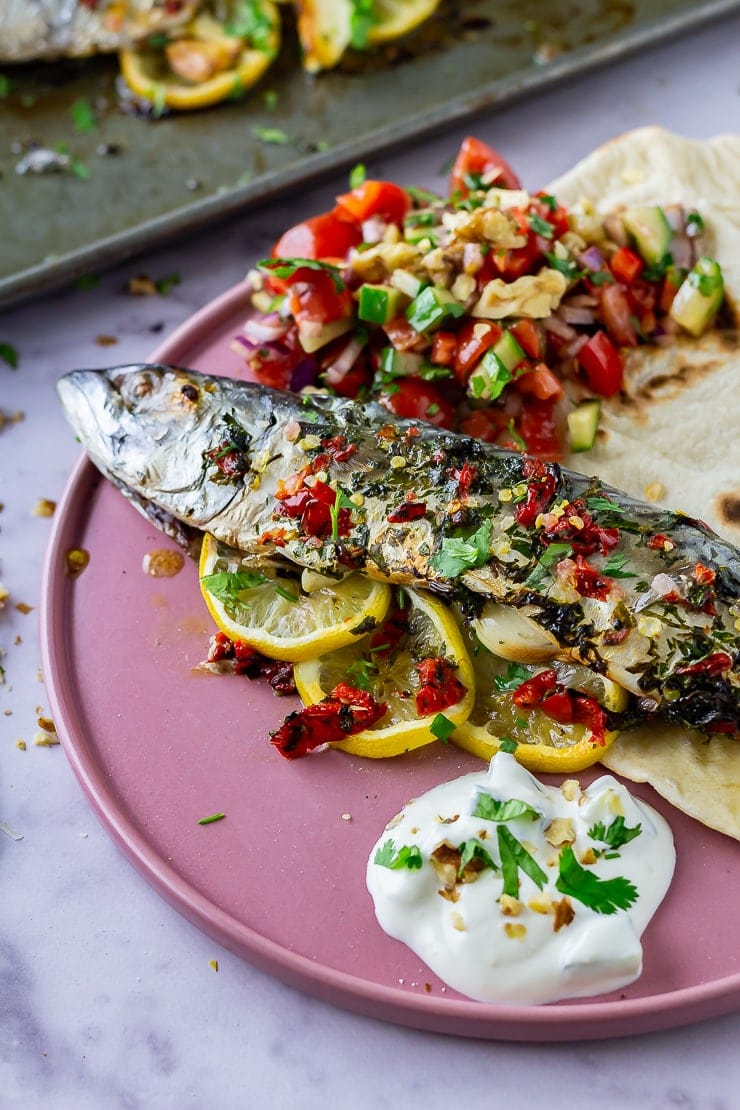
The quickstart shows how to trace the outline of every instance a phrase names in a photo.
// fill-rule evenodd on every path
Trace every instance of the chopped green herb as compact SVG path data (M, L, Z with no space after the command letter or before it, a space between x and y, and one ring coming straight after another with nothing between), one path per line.
M145 41L147 48L153 50L161 50L165 48L169 41L167 34L163 33L155 33L148 36Z
M488 794L479 792L477 796L476 804L472 815L494 822L506 822L522 818L537 820L541 815L535 808L522 800L516 799L499 800Z
M12 369L18 369L19 361L17 350L11 344L0 342L0 358Z
M634 885L626 878L619 876L609 879L602 879L579 864L570 845L566 845L560 850L559 861L559 877L555 885L560 892L574 898L598 913L613 914L619 909L628 909L638 899L638 893Z
M240 592L253 589L267 581L267 577L260 572L243 571L235 572L221 572L205 576L201 580L202 585L213 597L225 603L240 601Z
M86 290L94 288L98 286L100 282L100 278L98 274L90 273L81 275L75 280L75 288L79 290Z
M371 661L361 657L348 666L346 672L346 677L352 686L357 689L368 691L371 687L372 683L378 672L377 666Z
M547 570L555 563L562 559L570 557L573 548L568 544L560 543L555 543L549 545L542 554L538 562L525 580L524 585L528 588L537 590L548 580Z
M233 73L231 80L231 87L229 93L229 99L235 100L239 100L243 98L247 90L242 74L238 71Z
M438 175L443 176L449 174L453 167L455 160L455 156L451 156L438 170Z
M225 813L219 812L203 818L199 819L198 824L201 825L205 825L219 821L225 818Z
M690 212L687 218L687 230L690 234L697 235L702 234L705 229L705 224L701 215L697 212Z
M252 126L252 134L255 138L264 143L270 145L288 145L291 140L285 132L277 128L270 128L259 126Z
M500 871L498 866L482 843L477 838L472 838L460 844L459 849L461 853L461 858L458 870L458 877L462 876L465 867L474 859L478 859L483 863L485 867L495 871Z
M412 186L407 186L406 191L415 203L422 206L432 205L441 202L443 198L438 195L423 188Z
M526 451L527 445L523 438L517 431L515 427L514 419L510 418L507 424L507 430L512 440L522 451Z
M429 418L435 416L441 411L439 403L433 402L427 406L425 412L425 416Z
M334 504L330 506L330 514L332 529L332 539L335 544L339 539L339 513L342 508L354 509L354 505L344 491L338 486L336 490Z
M544 194L537 197L550 211L554 212L557 208L557 201L554 195Z
M711 273L701 272L697 266L692 269L689 274L687 280L691 286L695 288L704 296L711 296L717 289L722 287L723 282L719 267L714 263L717 272Z
M366 166L362 163L358 163L351 169L349 176L349 186L351 190L359 187L366 181Z
M667 269L673 265L673 259L671 254L667 253L660 259L651 265L646 265L640 276L645 280L650 281L659 281L665 276Z
M162 296L166 296L170 290L180 284L181 280L179 274L175 273L155 281L155 286L158 294Z
M421 211L413 211L407 214L404 218L404 227L433 226L437 220L436 214L432 211L425 210Z
M289 602L294 604L298 603L300 599L299 596L286 589L279 584L275 584L275 591L280 597Z
M279 95L277 91L273 89L264 91L263 96L263 102L266 108L270 111L272 111L276 109L279 103Z
M293 276L299 269L308 269L327 272L331 277L338 292L343 290L345 286L340 274L338 267L312 259L294 258L261 259L257 264L257 269L283 279L287 279Z
M501 737L499 741L499 750L510 754L514 754L518 747L518 743L509 737Z
M248 40L255 49L271 56L274 55L274 31L272 22L259 0L239 0L236 4L231 6L232 18L225 24L224 29L227 35Z
M504 824L497 827L498 844L503 878L503 892L512 897L517 897L519 893L519 870L523 871L541 890L547 882L547 875L521 843Z
M584 270L580 268L574 260L570 258L562 258L553 253L546 252L545 255L551 267L561 273L570 281L574 281L580 278L584 275Z
M8 97L13 88L13 82L6 75L0 74L0 99L4 99Z
M617 849L623 846L641 834L641 824L631 827L626 826L624 816L618 816L607 826L602 822L597 822L588 830L588 834L592 839L605 844L610 848Z
M613 553L607 559L602 570L605 574L614 578L634 578L638 575L631 571L624 569L627 562L627 555L620 553Z
M593 285L598 286L615 282L614 281L614 277L609 271L601 270L586 273L586 277Z
M430 730L433 735L438 738L441 742L446 743L449 738L455 730L456 724L451 721L442 713L437 713L430 724Z
M553 238L554 230L551 224L546 220L536 214L529 214L529 226L537 234L544 238L550 239Z
M350 44L354 49L363 50L369 46L369 33L379 20L375 10L375 0L350 0Z
M516 663L509 663L506 673L494 676L493 683L496 690L500 692L513 691L524 681L530 678L532 673L526 666Z
M488 561L490 550L491 521L487 520L467 538L443 537L441 549L431 558L431 566L446 578L455 578L466 570L481 566Z
M394 870L405 868L412 870L421 868L423 862L420 849L416 846L403 845L400 849L396 850L394 841L390 838L376 851L373 863Z
M314 145L317 152L322 153L329 151L331 148L331 144L328 140L322 139L318 139Z
M602 510L614 513L625 513L627 510L613 501L603 497L594 496L586 498L586 503L588 508L593 511L597 511Z
M80 97L73 102L70 110L75 130L81 133L89 133L95 131L97 126L95 116L92 108L88 100L84 97Z
M86 181L92 179L92 174L88 166L79 159L73 156L70 156L69 169L73 176L81 180Z

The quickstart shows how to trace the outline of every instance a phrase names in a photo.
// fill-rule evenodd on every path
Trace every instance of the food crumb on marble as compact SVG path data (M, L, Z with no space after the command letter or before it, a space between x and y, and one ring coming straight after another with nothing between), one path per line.
M32 516L45 518L53 516L56 508L56 501L42 497L38 499L37 503L32 511Z
M21 738L16 740L16 747L18 750L25 751L27 750L27 745L25 740Z
M214 972L218 972L219 968L218 960L212 958L209 962L209 966Z
M16 603L15 609L23 615L27 615L33 611L34 607L26 603L21 601Z

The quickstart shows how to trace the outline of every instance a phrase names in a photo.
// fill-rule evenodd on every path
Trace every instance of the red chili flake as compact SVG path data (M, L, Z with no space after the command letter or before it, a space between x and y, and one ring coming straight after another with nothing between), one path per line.
M261 546L266 546L270 544L279 548L284 548L286 545L286 537L284 529L281 528L263 532L260 536L258 542Z
M523 463L523 477L528 480L526 499L516 506L514 515L517 522L525 528L530 528L534 527L537 517L544 512L554 496L557 485L556 479L550 467L540 459L526 458Z
M536 674L522 683L513 691L512 698L515 705L526 709L538 707L547 695L557 687L557 676L554 670L546 669Z
M286 759L293 759L301 757L323 745L340 741L348 735L359 732L375 723L387 712L387 704L378 702L367 692L355 689L345 682L341 682L320 702L289 714L279 728L271 734L270 741Z
M675 545L674 541L662 533L656 533L649 538L647 542L647 547L652 550L659 550L663 551L672 550Z
M407 438L415 438L419 436L420 432L419 428L415 425L410 425L407 429L405 434Z
M426 514L427 508L426 503L418 502L404 502L389 513L387 517L388 522L393 523L404 523L420 519Z
M358 448L356 444L346 444L346 438L342 435L336 435L336 436L323 440L321 446L338 462L342 462L347 460L357 453Z
M477 475L477 468L466 461L461 468L455 468L450 472L450 476L458 482L458 497L462 499L466 498Z
M577 555L575 562L574 581L574 589L583 597L593 598L604 600L608 597L612 584L612 580L601 576L582 555Z
M278 696L291 695L296 693L293 671L293 664L283 661L277 661L266 657L243 641L233 641L221 631L211 637L206 662L212 663L224 660L234 660L233 669L235 674L244 675L250 679L265 678Z
M375 660L385 660L394 654L403 638L407 633L409 625L409 607L402 608L395 600L382 624L373 634L370 640L370 650Z
M707 567L700 563L697 563L694 569L693 577L696 582L702 585L709 585L713 584L716 578L716 572L712 569Z
M727 672L731 670L733 665L733 661L730 655L724 652L719 651L711 654L703 659L691 664L676 668L676 673L685 674L703 674L709 676L713 676Z
M438 713L462 700L467 692L467 688L455 676L456 667L443 657L424 659L414 666L422 683L415 697L417 712L422 716Z
M280 502L279 512L294 519L300 518L300 527L302 532L311 537L323 537L332 533L332 516L331 511L336 501L336 491L323 482L318 480L311 486L305 486L292 496L287 497ZM340 536L347 535L351 527L351 515L349 509L341 508L337 516L338 532Z
M567 506L563 515L551 523L544 526L542 530L542 537L546 544L553 542L566 542L570 544L575 554L585 556L598 551L602 554L607 554L619 543L619 530L615 528L604 528L597 524L589 512L583 499L576 499ZM573 517L578 523L571 523Z

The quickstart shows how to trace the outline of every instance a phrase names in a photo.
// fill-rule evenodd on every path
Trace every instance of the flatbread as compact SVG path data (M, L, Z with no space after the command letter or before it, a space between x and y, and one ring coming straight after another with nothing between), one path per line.
M705 222L704 252L720 262L725 280L727 326L695 341L688 338L669 348L644 347L630 353L625 366L625 387L621 396L603 402L600 437L591 453L566 457L566 465L598 474L604 480L632 494L701 518L733 543L740 543L740 196L740 136L722 136L703 142L681 138L655 126L625 134L600 148L547 188L571 209L587 199L604 215L629 205L679 203L698 210ZM633 781L650 783L668 801L708 826L740 840L740 741L717 736L710 739L661 721L622 734L602 761L607 768Z

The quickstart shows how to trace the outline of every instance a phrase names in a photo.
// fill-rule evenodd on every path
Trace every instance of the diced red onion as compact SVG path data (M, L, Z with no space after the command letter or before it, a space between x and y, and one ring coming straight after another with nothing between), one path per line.
M353 367L364 345L364 341L353 336L344 347L338 356L326 371L325 376L328 385L335 386L344 379Z
M658 573L653 578L651 584L651 589L653 593L659 596L666 596L677 590L677 584L675 580L665 573Z
M556 316L552 315L543 320L543 327L549 332L567 342L576 338L578 333L568 324Z
M604 261L602 253L596 246L591 245L578 256L578 259L583 266L592 271L598 271L603 267Z
M584 294L573 294L561 302L562 306L582 307L597 307L599 303L599 298L592 294Z
M593 324L596 319L595 313L592 308L567 305L560 305L557 316L567 324L574 325L583 325L587 326Z
M685 217L682 205L678 204L673 204L664 206L663 210L670 228L674 232L679 231L683 231L685 226Z
M388 225L380 216L374 215L362 222L362 233L364 242L374 244L381 242L386 229Z
M465 273L472 274L477 273L483 265L484 259L480 244L471 242L467 242L464 246L463 251L463 269Z
M608 215L604 222L605 229L610 238L620 247L624 247L629 245L629 238L626 231L623 220L619 215L615 214Z
M582 348L590 340L588 335L582 334L575 339L564 346L559 353L561 357L568 359L574 359Z
M694 243L682 232L678 232L672 236L669 250L675 266L681 269L690 269L694 261Z
M243 328L243 334L249 340L257 344L274 342L281 339L289 330L290 324L281 318L278 313L273 312L266 315L248 319Z
M291 374L289 385L290 390L294 392L298 392L305 387L314 384L318 375L319 367L317 359L311 356L307 356L294 368Z

